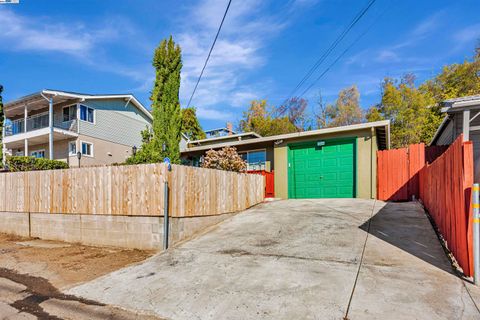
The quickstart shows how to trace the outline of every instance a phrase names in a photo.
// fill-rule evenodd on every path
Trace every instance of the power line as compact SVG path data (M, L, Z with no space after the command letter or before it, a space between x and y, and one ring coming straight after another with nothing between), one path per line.
M343 31L330 46L322 55L297 85L294 90L290 93L288 97L285 101L288 101L289 98L293 96L296 91L307 81L318 68L345 37L351 30L367 12L376 1L377 0L370 0L364 8L360 11L357 14Z
M324 70L320 76L313 81L302 93L300 97L304 96L327 72L353 47L366 35L387 10L388 8L379 14L372 24L369 25L367 29L356 38L336 59Z
M229 0L229 1L224 14L217 32L209 52L204 65L199 76L191 96L187 105L187 109L189 107L197 88L208 62L216 42L224 22L226 16L230 7L232 0Z

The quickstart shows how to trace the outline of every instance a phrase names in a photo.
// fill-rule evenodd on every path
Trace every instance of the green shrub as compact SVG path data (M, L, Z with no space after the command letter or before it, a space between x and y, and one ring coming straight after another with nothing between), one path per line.
M67 163L62 161L31 157L19 156L12 156L6 158L6 165L9 171L14 172L30 171L43 170L68 169L69 167Z

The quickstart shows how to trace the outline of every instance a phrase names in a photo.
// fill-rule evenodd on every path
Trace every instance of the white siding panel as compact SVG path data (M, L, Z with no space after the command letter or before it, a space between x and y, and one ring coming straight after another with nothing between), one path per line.
M79 133L85 135L112 142L129 146L141 146L142 142L141 137L141 133L147 126L151 126L150 120L131 103L125 108L126 101L119 99L113 99L111 100L89 100L81 104L86 105L95 109L95 124L83 121L79 121Z

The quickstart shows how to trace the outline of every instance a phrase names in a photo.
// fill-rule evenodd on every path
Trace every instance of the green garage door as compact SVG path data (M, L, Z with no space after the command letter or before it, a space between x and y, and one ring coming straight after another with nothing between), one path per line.
M355 197L355 170L356 138L351 139L331 140L325 140L299 144L290 146L289 155L289 198L350 198Z

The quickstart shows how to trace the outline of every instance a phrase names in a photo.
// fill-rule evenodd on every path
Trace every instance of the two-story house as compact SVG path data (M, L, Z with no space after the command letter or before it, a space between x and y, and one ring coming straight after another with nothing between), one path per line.
M102 165L125 161L134 151L135 147L140 147L142 143L141 131L152 124L152 115L132 94L110 94L100 95L84 94L53 90L44 90L9 102L4 105L5 120L3 134L3 155L23 155L66 161L72 167L82 165ZM80 159L78 159L78 153L82 154Z

